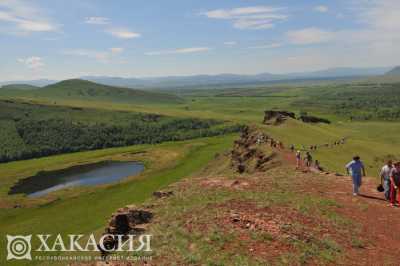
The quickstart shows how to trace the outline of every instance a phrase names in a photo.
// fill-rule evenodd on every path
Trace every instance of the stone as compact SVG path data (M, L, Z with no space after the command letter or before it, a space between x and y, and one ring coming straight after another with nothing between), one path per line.
M172 196L174 194L173 191L155 191L154 193L153 191L153 196L157 198L163 198Z

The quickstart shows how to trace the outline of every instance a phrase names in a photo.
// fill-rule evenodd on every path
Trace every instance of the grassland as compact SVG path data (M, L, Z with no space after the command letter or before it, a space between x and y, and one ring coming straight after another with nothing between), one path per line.
M112 99L107 96L92 97L85 92L83 96L76 92L66 98L64 92L60 94L46 95L32 94L21 91L10 93L6 91L0 97L13 101L17 98L54 109L52 116L67 117L85 122L102 120L112 124L127 123L137 112L164 115L176 118L216 119L231 123L252 124L287 145L294 144L301 149L313 145L330 144L345 137L347 142L343 145L319 149L312 154L327 170L343 173L345 164L356 154L360 155L367 166L367 175L376 176L379 168L387 158L400 158L400 140L397 135L400 130L400 126L395 116L389 121L383 121L377 116L369 116L368 120L362 119L350 119L349 113L366 114L373 114L377 105L371 105L372 109L367 105L362 108L348 104L347 91L354 97L360 95L356 102L383 100L368 93L377 89L376 84L364 93L365 87L350 85L321 85L315 86L299 86L291 85L275 87L241 88L217 90L197 90L182 92L172 92L180 96L168 104L158 101L125 101ZM1 235L9 234L61 233L66 234L70 232L78 233L99 232L112 212L119 207L133 203L140 203L146 200L153 191L164 187L184 177L190 176L213 160L216 153L220 153L231 147L235 135L228 135L217 137L152 145L142 145L60 155L24 161L0 164L0 221ZM109 159L122 160L139 160L145 162L147 170L141 176L128 178L121 183L91 188L78 188L63 190L39 199L28 199L22 195L14 196L7 195L9 187L20 179L34 174L38 171L60 169L75 165L90 163ZM298 113L305 112L332 120L332 124L328 125L303 123L297 120L290 120L279 126L262 125L264 111L268 109L282 109ZM172 213L177 213L189 206L187 210L195 210L196 203L205 203L218 197L216 194L200 195L191 190L189 194L182 195L182 202L176 202L169 207ZM315 251L327 264L340 254L334 242L323 244L318 241L316 250L308 250L306 245L300 244L300 255L306 256ZM2 125L4 143L0 144L4 150L15 147L23 149L24 143L14 138L16 129L13 123L9 122ZM211 251L205 249L184 254L179 259L183 262L199 262L199 258ZM324 199L310 199L313 211L324 210ZM266 199L259 195L254 200L258 205L263 199L272 205L276 203L276 194L270 193ZM291 197L291 202L284 203L299 210L308 206L294 206L306 198ZM241 254L233 262L245 264L251 262L258 263ZM182 235L178 242L182 250L192 236ZM283 183L291 172L283 167L277 175L282 177ZM217 253L212 259L231 263L229 256L221 258ZM301 263L288 255L279 259L284 263L285 261ZM218 235L211 242L223 243L230 241ZM48 115L49 112L27 112L39 118ZM250 196L236 193L223 194L226 200L236 196ZM397 91L398 85L392 83L386 92ZM4 238L2 238L0 256L4 258ZM276 190L280 193L286 193L282 183ZM198 244L204 246L203 239L194 237ZM336 111L337 106L345 107L345 112ZM21 204L23 208L9 209L16 204ZM178 232L181 224L171 224ZM173 218L165 213L166 222ZM206 232L212 237L214 231ZM168 252L179 252L176 250L164 250ZM0 116L8 116L2 112ZM213 164L214 169L220 167Z
M71 106L77 108L84 106L90 110L100 107L104 110L120 111L125 113L134 112L152 113L180 117L195 117L205 119L218 119L240 123L255 124L261 126L270 134L276 138L283 140L286 145L295 144L299 147L306 147L310 145L330 143L338 140L344 137L348 137L348 142L344 145L329 149L318 150L315 155L324 165L333 171L342 172L344 163L349 160L353 154L358 154L363 158L370 169L370 174L376 174L380 166L387 157L399 158L399 153L391 145L397 145L398 141L395 133L399 128L397 121L387 121L372 117L368 120L350 120L349 112L369 114L373 112L376 105L365 104L362 110L351 105L339 112L334 111L334 106L340 106L348 101L348 97L354 97L359 96L354 102L365 101L375 102L383 100L381 96L375 97L371 92L379 89L377 84L368 85L362 84L329 84L325 85L308 86L282 85L274 87L239 88L215 90L209 89L182 91L176 91L184 101L184 103L166 105L154 103L141 103L127 104L119 102L102 101L94 99L92 101L64 99L59 101L55 104L42 99L30 98L35 102L40 102L52 105ZM329 119L334 123L330 125L312 125L293 121L285 125L274 127L262 126L263 112L267 109L282 109L297 112L306 112ZM386 87L380 87L388 96L398 90L398 85L388 83ZM348 92L350 96L344 96Z
M82 189L60 192L34 202L16 197L10 200L24 204L32 204L29 208L9 209L3 209L0 215L0 221L1 235L10 234L33 234L42 232L67 234L71 232L82 233L90 233L103 228L110 215L115 209L128 204L140 203L150 196L152 192L159 189L199 170L211 160L215 155L231 146L234 136L226 136L192 141L167 143L154 146L138 146L56 156L20 162L15 162L1 165L2 181L2 198L4 198L7 187L18 179L44 169L50 170L63 168L72 165L112 159L141 160L146 162L147 169L140 177L130 178L117 184L93 188ZM5 236L1 241L1 259L5 258ZM145 155L134 155L139 152L147 152ZM24 265L32 265L31 261ZM11 202L3 202L4 205Z

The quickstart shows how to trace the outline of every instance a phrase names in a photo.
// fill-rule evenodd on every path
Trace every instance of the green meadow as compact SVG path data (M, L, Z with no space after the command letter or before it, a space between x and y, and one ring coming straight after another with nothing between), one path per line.
M16 118L10 121L7 114L1 113L3 149L10 149L17 146L23 148L26 144L17 137L15 125L22 119L67 118L73 122L79 121L79 125L88 125L94 122L110 126L128 124L131 120L161 114L166 121L177 119L217 120L225 125L240 124L254 125L286 145L294 144L297 149L307 150L310 145L330 144L346 137L346 144L330 147L323 147L312 153L314 159L318 159L323 167L332 172L344 173L344 166L356 153L366 163L368 176L377 176L378 170L387 158L400 159L400 140L397 135L400 130L395 111L382 118L386 108L380 108L374 98L364 86L345 85L284 85L276 87L271 85L257 88L207 89L185 91L171 90L167 92L132 92L121 90L119 96L110 95L107 86L94 86L92 90L75 89L69 95L66 86L72 86L70 82L53 86L54 91L47 88L26 89L15 92L9 88L0 94L0 100L30 103L23 116L20 106L16 107ZM5 258L5 234L15 234L58 233L62 234L100 232L113 211L127 204L143 203L152 193L199 171L219 153L227 151L239 134L228 134L205 138L204 130L200 128L201 134L191 136L189 140L172 141L166 138L167 142L83 151L5 163L0 163L0 229L1 233L0 252L1 258ZM32 199L22 195L8 195L9 188L19 180L42 171L48 171L107 160L140 161L145 164L145 171L140 175L126 178L119 183L90 187L70 188L51 193L46 196ZM331 120L332 124L310 124L291 119L278 126L262 125L264 110L285 110L317 116ZM389 93L400 89L399 85L393 84L384 89ZM344 95L347 88L351 97ZM23 262L13 262L17 265L24 265ZM163 100L164 93L170 95ZM129 96L137 100L128 101ZM372 100L376 104L367 104ZM359 115L352 117L353 112Z
M103 229L112 212L125 205L141 203L154 192L184 177L191 175L199 170L214 158L215 154L230 148L235 135L209 138L183 142L167 143L154 146L140 146L71 154L5 164L1 164L2 182L2 187L16 179L44 169L48 170L75 164L114 159L120 161L122 154L125 159L145 161L147 168L140 176L129 178L117 184L102 186L90 189L73 189L73 191L63 191L33 202L18 200L23 204L33 205L25 208L9 209L3 209L0 214L0 221L1 235L12 234L63 234L74 233L89 234ZM5 244L5 237L1 237L1 258L5 258L6 254ZM17 265L32 265L32 261L25 264L17 261ZM4 189L1 198L6 197ZM135 154L140 154L138 158Z

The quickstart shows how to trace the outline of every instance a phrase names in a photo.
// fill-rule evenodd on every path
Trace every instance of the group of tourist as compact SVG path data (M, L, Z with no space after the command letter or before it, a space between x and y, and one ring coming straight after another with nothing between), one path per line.
M332 147L341 145L345 144L346 138L342 138L342 139L332 142L331 144L327 143L320 145L311 145L309 146L309 150L314 150L314 151L321 147L329 148L329 147L333 148Z
M390 160L383 166L380 172L381 182L381 187L383 188L384 196L386 201L390 202L390 206L400 206L400 161L394 163ZM365 167L359 156L354 156L352 161L348 163L345 167L348 174L352 177L353 189L353 195L358 197L360 188L362 184L362 177L366 175ZM303 157L301 151L297 150L295 154L296 160L296 169L302 168L303 162L308 169L312 166L318 170L323 171L323 169L320 165L319 161L316 159L313 166L313 159L310 151L306 151L304 158ZM336 142L332 145L340 145L346 143L344 138ZM293 152L295 152L295 146L292 144L289 149ZM310 150L317 150L317 145L310 146Z
M304 160L304 163L308 170L313 164L313 158L310 152L308 150L305 154L304 158L302 160L302 155L300 150L299 149L296 153L295 158L296 156L296 169L300 169L302 166ZM322 169L318 160L315 160L314 165L314 167L318 169L318 170L322 170ZM295 150L291 148L292 152L293 151Z
M384 189L384 195L386 200L390 202L391 206L396 206L399 202L400 204L400 162L396 162L394 163L390 160L389 160L386 165L382 167L380 174L381 179L381 183Z
M318 170L323 172L323 168L321 166L319 161L317 160L316 159L313 163L313 158L310 151L306 151L304 158L301 157L303 157L301 151L302 150L297 150L296 153L295 158L296 156L296 169L298 169L302 168L304 161L304 164L307 168L308 169L313 166ZM295 148L294 144L291 144L290 147L291 152L295 152ZM316 144L314 147L310 150L316 150L317 148Z
M271 147L280 149L284 149L284 147L283 142L274 139L263 134L261 134L257 136L256 143L258 145L265 143L269 143Z
M390 160L383 166L380 172L381 181L381 185L383 188L384 195L386 200L389 201L391 206L397 206L400 202L400 161L394 163ZM355 156L351 162L346 165L346 169L348 173L352 176L353 186L353 195L357 196L359 193L359 189L362 184L362 176L366 175L364 166L359 156Z

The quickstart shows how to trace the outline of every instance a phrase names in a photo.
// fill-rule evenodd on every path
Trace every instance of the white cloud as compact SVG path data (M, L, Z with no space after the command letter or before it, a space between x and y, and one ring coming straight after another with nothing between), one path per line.
M335 33L330 31L328 31L314 27L310 27L312 28L306 28L304 29L291 31L287 32L287 37L289 41L293 44L302 45L316 44L321 43L325 43L331 41L335 38Z
M251 7L247 7L228 9L223 9L211 10L202 14L207 17L213 19L217 19L228 20L232 22L234 28L241 29L251 29L256 30L273 28L276 22L286 20L288 16L284 14L280 13L284 8L278 8L266 6L253 6Z
M233 24L235 28L240 29L253 29L257 30L262 29L270 29L274 27L274 24L269 20L263 20L245 19L240 19L236 21Z
M319 5L319 6L314 7L314 11L322 13L325 13L329 11L329 8L328 7L323 5Z
M82 56L97 60L97 61L104 62L108 62L109 58L110 60L111 53L109 52L100 51L83 49L76 49L72 50L64 51L63 54L68 55L78 56Z
M123 48L117 47L112 47L114 48L110 48L111 53L114 54L118 54L123 52L125 50Z
M85 19L85 23L89 24L100 25L106 25L110 23L110 19L105 17L86 17Z
M124 39L128 39L137 38L141 36L141 34L137 33L125 28L116 27L112 27L110 26L104 31L106 32L117 38ZM103 17L86 17L85 19L85 23L89 24L98 25L107 25L111 24L111 22L109 18Z
M41 57L36 56L32 56L32 57L25 58L21 58L17 59L18 62L23 64L27 67L34 70L42 68L45 65Z
M0 0L0 23L3 22L8 28L8 32L13 33L24 34L34 32L49 32L58 30L59 26L48 19L42 10L32 5L31 2L25 2L18 0Z
M280 43L269 43L271 44L260 45L248 47L251 49L269 49L278 48L282 46L282 44Z
M123 52L124 50L123 48L115 47L113 47L108 50L104 51L93 50L87 49L76 49L63 51L63 54L67 55L78 56L86 57L91 59L95 59L97 61L104 63L108 63L113 57L114 56Z
M225 44L223 45L232 46L237 45L237 42L233 41L227 41L223 43Z
M25 31L40 32L50 31L54 31L56 28L52 25L47 22L39 21L33 21L25 20L19 22L19 28Z
M172 50L154 51L150 52L146 52L145 55L153 56L155 55L159 55L176 54L182 54L193 53L206 52L212 49L208 47L191 47L189 48L184 48Z
M109 29L105 31L115 37L123 39L128 39L137 38L141 36L141 34L134 32L131 31L127 29L121 28L111 28L113 29Z

